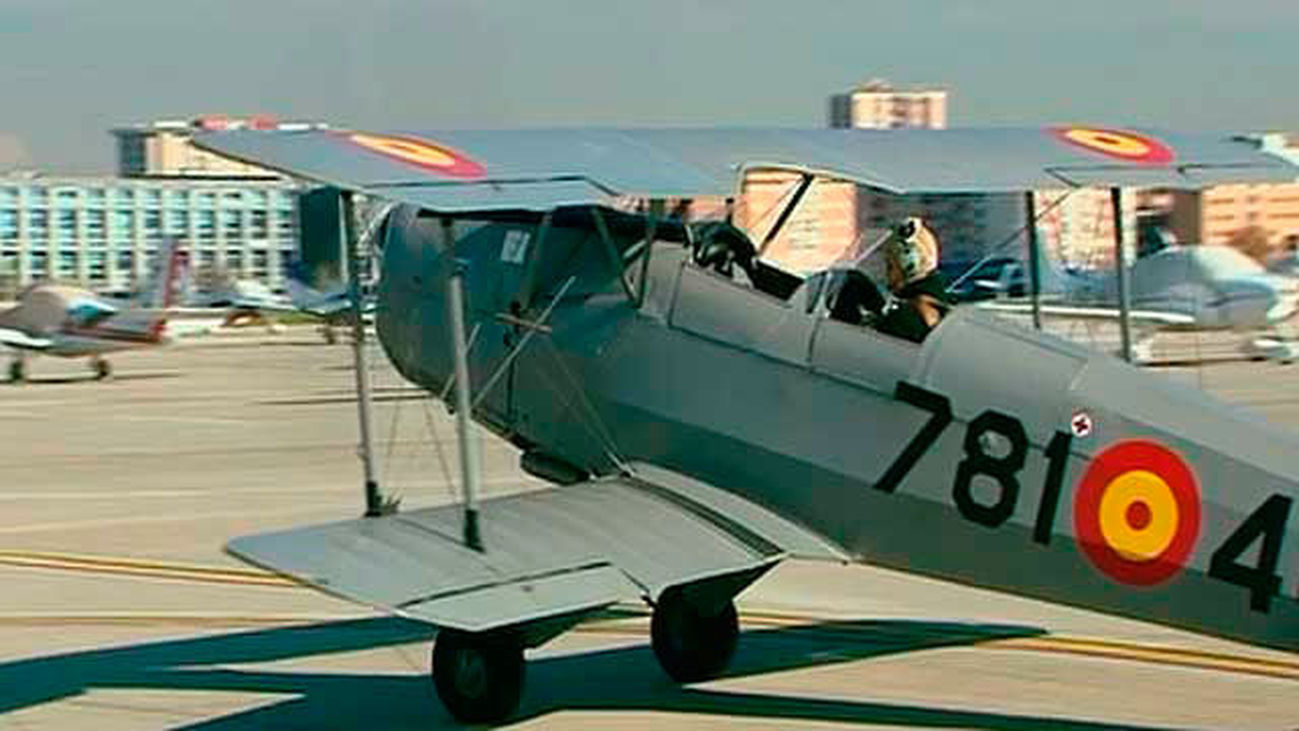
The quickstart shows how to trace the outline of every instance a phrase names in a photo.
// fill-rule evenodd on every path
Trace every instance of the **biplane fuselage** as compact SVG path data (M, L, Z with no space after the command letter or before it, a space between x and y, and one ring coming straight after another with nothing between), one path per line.
M657 241L645 266L639 235L623 230L610 236L629 278L626 285L596 230L579 222L562 225L456 222L454 256L464 266L472 382L479 403L473 417L533 455L595 475L615 473L628 461L650 462L738 494L821 535L861 561L1138 617L1299 651L1299 536L1287 521L1295 494L1296 438L1201 393L1062 340L959 309L919 346L829 318L820 279L810 279L786 299L697 266L682 243ZM452 259L436 221L405 207L394 212L386 237L377 325L387 353L406 378L442 393L452 372L444 286ZM540 329L485 392L479 392L529 329Z

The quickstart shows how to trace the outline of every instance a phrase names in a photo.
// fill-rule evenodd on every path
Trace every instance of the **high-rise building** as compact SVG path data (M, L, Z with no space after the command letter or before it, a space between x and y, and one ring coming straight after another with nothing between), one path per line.
M945 128L947 124L947 91L936 88L897 89L884 80L874 79L848 92L831 96L829 103L829 123L832 128L860 128L883 129L912 128Z
M280 122L268 116L255 116L248 118L233 118L209 114L192 120L163 120L111 130L117 143L118 174L125 177L172 177L278 179L284 177L275 171L229 159L195 147L191 138L196 132L244 129L267 130L292 130L322 128L328 125L311 122Z

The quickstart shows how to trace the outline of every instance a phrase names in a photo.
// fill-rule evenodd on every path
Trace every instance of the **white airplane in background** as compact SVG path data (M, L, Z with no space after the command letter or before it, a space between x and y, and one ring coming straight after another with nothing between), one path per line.
M1299 346L1282 331L1299 308L1299 280L1271 272L1235 248L1218 245L1173 245L1138 259L1129 270L1131 320L1138 330L1133 350L1137 360L1150 360L1154 337L1163 330L1269 332L1246 341L1241 348L1247 355L1289 362L1299 357ZM1043 257L1041 269L1042 314L1064 318L1115 321L1119 318L1116 278L1111 274L1080 275L1067 272ZM998 279L976 282L977 290L1003 296L1012 292L1027 292L1027 274L1019 263L1004 266ZM982 309L1020 314L1029 313L1031 306L1022 300L999 300L978 302Z
M9 370L10 381L17 383L26 380L28 355L36 354L63 357L89 357L96 376L101 379L111 376L111 366L104 356L111 352L160 345L169 340L166 328L169 310L175 302L185 257L175 239L166 239L159 251L154 272L145 288L137 298L122 305L115 304L87 290L65 285L42 283L29 287L20 294L17 305L0 313L0 344L14 351Z
M275 331L276 327L267 316L273 313L288 313L308 315L321 321L321 329L326 341L333 344L336 340L332 327L350 321L351 303L345 283L338 283L323 290L317 289L308 284L305 271L296 261L287 266L286 294L277 293L261 281L245 278L230 279L214 291L187 295L184 300L188 308L215 308L224 310L217 327L236 327L246 323L262 324ZM367 301L365 315L372 315L373 305ZM196 314L187 308L187 314Z

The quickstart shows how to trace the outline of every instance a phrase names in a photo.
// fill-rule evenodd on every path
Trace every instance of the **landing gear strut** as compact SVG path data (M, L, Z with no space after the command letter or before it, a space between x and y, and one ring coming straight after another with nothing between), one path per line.
M112 368L110 363L104 358L97 357L92 360L92 366L97 380L104 380L112 377Z
M22 358L16 358L11 361L9 368L9 373L10 381L15 384L24 382L26 379L26 361Z
M476 633L445 629L439 632L434 644L432 658L432 676L437 693L448 710L457 720L467 723L492 723L506 720L517 708L521 695L524 677L523 645L517 638L507 633Z
M669 589L660 598L654 611L651 623L652 648L661 666L672 679L681 683L697 682L717 677L727 666L736 648L739 632L737 612L733 600L728 600L721 606L709 611L694 604L679 589Z

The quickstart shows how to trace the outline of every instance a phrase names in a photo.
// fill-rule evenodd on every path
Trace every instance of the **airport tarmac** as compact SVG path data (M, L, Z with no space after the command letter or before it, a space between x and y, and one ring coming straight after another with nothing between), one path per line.
M222 553L223 543L235 535L357 515L362 503L349 348L323 345L309 327L221 336L114 357L118 377L96 384L82 361L35 360L28 386L0 387L0 729L428 729L454 725L430 689L428 629L327 597L252 569ZM648 621L634 606L579 628L530 655L528 685L516 724L521 728L776 728L1183 729L1299 729L1299 657L1140 623L867 567L791 562L741 596L744 631L733 667L725 679L682 688L667 682L648 648ZM377 458L383 480L409 507L446 502L456 495L453 423L442 407L400 381L382 358L375 358ZM1199 386L1290 428L1299 429L1299 366L1225 361L1198 368L1161 368L1166 376ZM534 489L540 483L520 473L512 448L484 435L486 493ZM1166 342L1163 357L1182 360L1216 340Z

